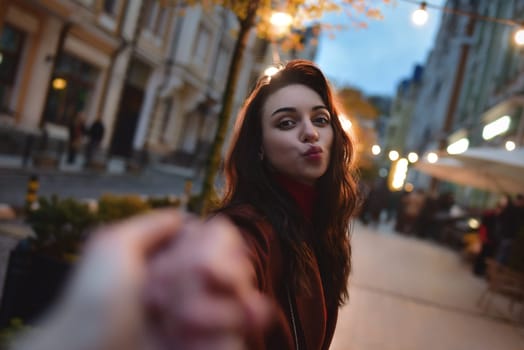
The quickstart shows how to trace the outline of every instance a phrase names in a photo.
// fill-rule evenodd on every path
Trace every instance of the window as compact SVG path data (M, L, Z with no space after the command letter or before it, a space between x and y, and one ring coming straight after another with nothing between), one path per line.
M169 10L165 5L160 4L158 0L149 0L146 5L145 11L144 22L144 27L148 30L155 36L160 37L164 34L169 15Z
M154 32L155 23L157 18L159 9L159 5L157 1L150 1L152 0L148 1L145 9L144 22L144 27L148 29L152 32Z
M217 59L215 75L215 82L219 82L222 83L226 80L227 74L229 67L229 57L230 57L229 53L225 48L221 48Z
M8 24L5 24L0 36L0 112L9 112L10 110L9 106L15 82L22 51L23 45L25 38L25 33Z
M87 63L69 54L65 53L58 58L55 70L52 76L52 83L44 111L44 119L51 122L62 125L68 125L72 117L79 111L84 110L90 102L94 85L98 76L98 69Z
M201 26L198 35L194 51L194 55L195 59L198 64L206 63L207 60L208 50L210 46L210 31L207 29Z
M166 9L160 8L159 11L157 18L156 23L154 30L155 35L160 37L163 36L164 32L165 32L168 14L168 10Z
M116 0L104 0L103 3L103 11L108 14L112 16L114 16L116 13L116 6L118 1Z

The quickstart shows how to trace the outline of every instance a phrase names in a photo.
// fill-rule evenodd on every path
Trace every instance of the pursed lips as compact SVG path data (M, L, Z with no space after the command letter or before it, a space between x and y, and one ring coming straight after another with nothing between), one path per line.
M321 147L313 146L314 147L310 147L307 151L303 153L303 156L309 156L319 154L323 152L322 148Z

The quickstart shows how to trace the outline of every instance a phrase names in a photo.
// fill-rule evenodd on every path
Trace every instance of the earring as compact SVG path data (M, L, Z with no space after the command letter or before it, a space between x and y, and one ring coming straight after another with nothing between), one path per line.
M259 158L262 162L264 159L264 153L262 149L260 149L258 153Z

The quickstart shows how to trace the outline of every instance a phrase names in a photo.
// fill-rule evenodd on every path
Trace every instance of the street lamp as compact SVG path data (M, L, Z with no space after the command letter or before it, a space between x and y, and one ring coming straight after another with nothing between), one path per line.
M511 119L509 116L505 115L488 124L484 127L482 132L482 136L484 140L488 140L507 131L510 127Z
M446 149L449 154L458 154L463 153L468 149L469 145L469 140L466 138L462 138L458 140L449 145L448 145L447 149Z
M273 12L270 18L270 24L272 25L273 31L274 29L273 34L276 36L281 36L285 34L289 29L291 25L293 20L292 16L287 13L283 12L276 11L274 12Z
M276 44L276 40L286 34L289 30L293 20L292 16L284 12L276 11L272 13L269 22L271 25L270 37L272 49L273 61L274 65L275 64L280 62L280 55Z
M402 158L397 161L394 164L393 168L393 172L391 182L391 187L395 190L400 190L404 185L405 181L407 177L408 165L408 161L406 158Z

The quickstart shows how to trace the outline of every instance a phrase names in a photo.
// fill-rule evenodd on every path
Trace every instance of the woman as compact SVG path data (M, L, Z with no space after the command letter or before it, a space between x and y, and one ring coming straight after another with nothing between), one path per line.
M247 101L238 121L225 169L227 182L223 206L216 212L230 218L234 225L217 216L203 223L173 211L157 212L103 228L92 239L62 301L40 326L19 339L15 350L80 349L214 349L328 349L335 329L338 308L348 297L346 284L350 269L349 219L356 206L356 185L351 173L353 145L341 127L331 90L321 71L308 61L292 61L273 77L262 79ZM273 322L268 326L269 314L273 311Z
M338 309L348 297L347 282L351 266L350 260L351 250L348 233L349 221L357 204L357 188L353 172L353 144L342 128L332 92L328 82L320 70L309 61L293 60L272 77L263 77L247 100L237 120L230 150L225 163L226 188L222 206L217 212L228 216L237 227L247 243L253 267L253 281L260 290L274 302L277 312L277 321L266 334L250 340L248 348L273 349L328 349L334 332Z

